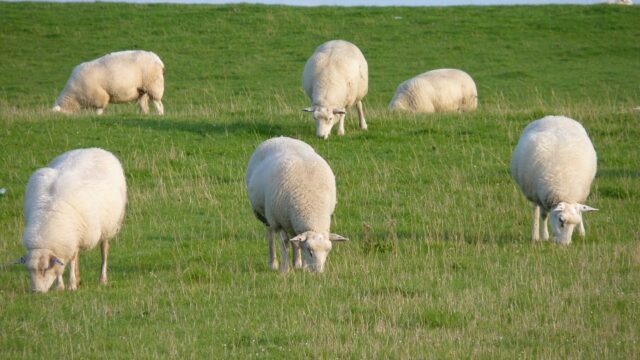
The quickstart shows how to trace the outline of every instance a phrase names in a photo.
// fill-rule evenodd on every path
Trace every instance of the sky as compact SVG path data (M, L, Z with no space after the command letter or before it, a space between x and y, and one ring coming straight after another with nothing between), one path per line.
M48 0L51 2L118 2L141 3L173 3L196 4L216 4L239 3L284 4L282 5L315 6L327 5L336 6L445 6L468 5L490 5L537 4L594 4L608 2L604 0L500 0Z

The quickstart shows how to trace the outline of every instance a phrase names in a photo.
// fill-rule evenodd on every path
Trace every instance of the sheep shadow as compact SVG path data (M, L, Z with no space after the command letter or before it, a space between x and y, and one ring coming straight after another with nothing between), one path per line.
M263 136L274 136L281 135L283 130L280 125L256 121L238 121L222 123L217 123L202 121L175 121L164 117L160 118L145 117L143 118L127 118L117 120L121 125L126 127L146 129L161 132L182 132L195 134L204 137L215 135L242 134L255 134Z

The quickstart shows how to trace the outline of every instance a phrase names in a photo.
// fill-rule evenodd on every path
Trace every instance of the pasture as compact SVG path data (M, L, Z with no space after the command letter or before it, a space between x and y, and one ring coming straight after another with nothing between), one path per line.
M8 190L0 199L0 358L627 358L638 358L640 350L640 113L632 109L640 105L640 7L596 6L530 6L422 8L299 8L276 6L238 6L2 3L0 11L0 187ZM23 190L31 173L66 150L99 146L114 153L124 163L130 198L123 228L111 245L108 286L98 286L99 249L81 255L82 283L78 291L31 295L27 271L11 263L25 253L21 244ZM251 153L260 142L280 134L304 140L328 161L336 175L338 202L331 229L352 241L334 245L324 275L296 272L284 275L268 270L264 227L253 217L244 186L244 172ZM570 247L531 243L531 208L509 175L510 155L526 123L548 114L562 114L580 121L589 133L598 154L598 173L587 203L601 211L585 214L586 239L574 235ZM88 111L70 117L49 111L75 64L126 48L155 51L166 64L165 117L140 115L135 104L110 105L102 117ZM369 62L369 94L364 101L369 131L358 131L355 108L346 116L346 136L317 140L311 116L300 111L309 104L300 84L304 63L319 44L339 37L357 44ZM462 68L476 80L479 96L479 111L462 114L410 115L388 113L387 106L398 83L427 70L446 67Z

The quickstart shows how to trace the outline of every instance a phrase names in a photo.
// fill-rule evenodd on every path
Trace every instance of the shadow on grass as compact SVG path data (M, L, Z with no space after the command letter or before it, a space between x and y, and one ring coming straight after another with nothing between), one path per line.
M272 136L281 135L283 130L280 125L271 124L266 122L250 121L239 121L220 123L215 123L203 121L176 121L165 118L131 118L118 120L123 126L147 129L156 131L179 132L186 132L204 136L215 135L238 134L242 133Z
M640 178L640 171L635 170L631 169L598 169L596 177L615 178Z

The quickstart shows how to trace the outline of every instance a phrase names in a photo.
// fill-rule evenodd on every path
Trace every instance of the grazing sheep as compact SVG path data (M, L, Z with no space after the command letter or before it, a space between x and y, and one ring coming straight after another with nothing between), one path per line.
M341 40L333 40L320 45L306 63L303 75L303 86L306 93L313 105L303 110L312 113L316 126L316 135L321 138L327 139L334 124L338 122L338 135L344 135L344 121L346 109L356 104L358 112L361 130L367 130L362 101L368 90L368 64L360 50L354 44Z
M97 148L74 150L64 153L53 160L47 167L39 169L31 176L27 185L25 197L24 212L26 222L23 243L28 253L19 261L24 264L30 273L32 290L38 292L47 292L56 279L58 289L65 289L62 277L66 264L70 263L69 280L69 290L76 290L79 284L79 251L92 249L101 242L102 262L100 283L107 283L107 257L109 246L108 241L117 234L121 226L125 212L126 201L126 183L121 164L112 153Z
M95 108L98 115L102 114L108 103L124 103L137 100L142 113L148 113L148 97L152 99L158 114L164 114L163 104L161 100L164 92L164 65L160 58L153 52L136 50L128 51L114 52L97 59L83 63L75 67L68 81L56 101L53 111L61 111L67 113L73 113L82 108Z
M332 241L348 241L342 236L330 233L331 216L336 204L336 192L334 175L328 164L307 144L301 141L285 137L276 137L261 143L252 156L247 169L246 181L249 199L256 217L267 226L267 238L269 245L269 267L274 270L278 267L273 238L274 232L280 231L281 258L280 271L288 272L288 260L287 253L289 241L294 244L293 259L295 268L301 268L303 264L300 255L301 250L304 255L304 266L313 271L322 272L328 254L332 247ZM287 233L295 236L288 240Z
M399 85L389 106L389 110L400 110L414 113L459 112L472 111L477 108L477 93L476 86L472 78L463 71L455 69L438 69L424 73L405 81Z
M556 243L566 245L570 243L573 230L577 225L579 234L584 237L585 233L582 212L598 210L582 204L590 193L590 187L596 173L597 161L595 150L584 128L577 121L561 116L547 116L529 124L525 129L514 151L511 164L511 172L512 176L534 208L532 237L533 241L539 241L541 232L543 240L548 240L547 220L550 212L552 229ZM542 218L542 224L538 223Z

